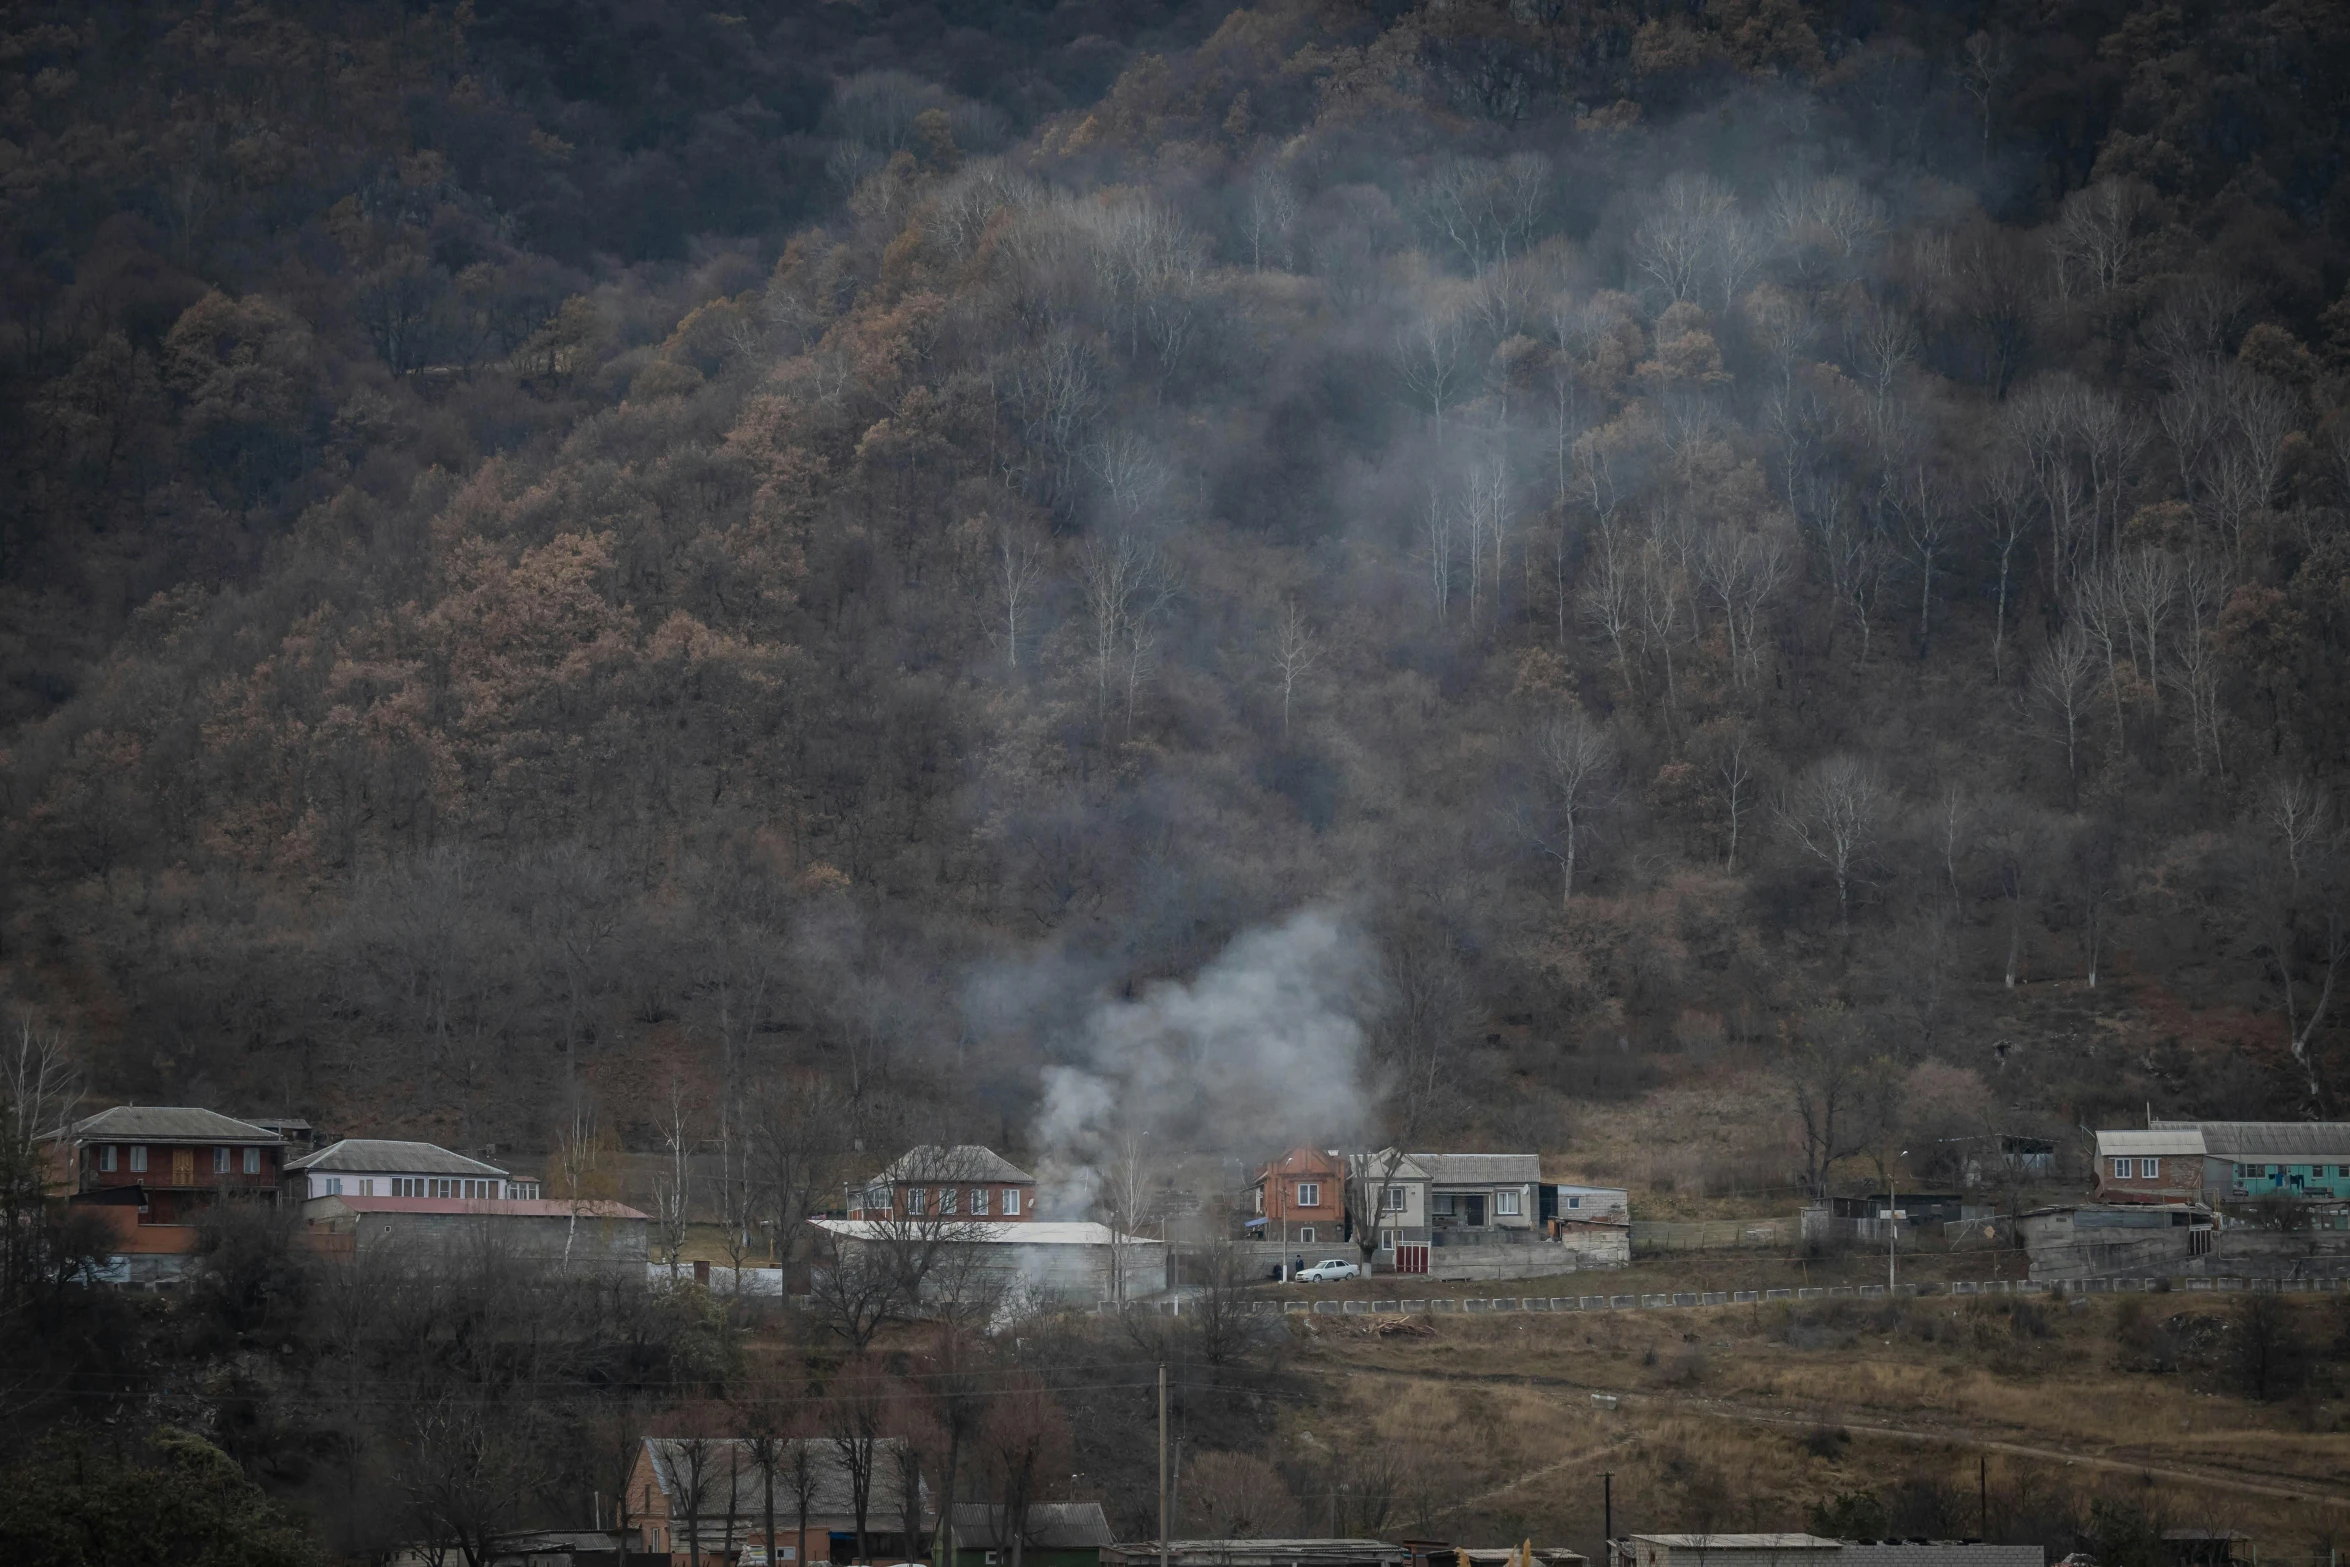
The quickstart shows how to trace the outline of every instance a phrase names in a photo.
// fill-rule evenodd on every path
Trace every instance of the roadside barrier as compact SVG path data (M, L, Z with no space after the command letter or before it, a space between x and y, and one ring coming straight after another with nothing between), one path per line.
M1311 1314L1316 1315L1554 1313L1696 1309L1827 1300L1882 1300L1888 1297L1887 1285L1863 1285L1607 1295L1303 1300L1253 1299L1248 1308L1252 1314ZM2350 1293L2350 1278L2253 1279L2238 1277L2196 1277L2192 1278L2096 1278L2076 1281L1974 1280L1900 1285L1893 1293L1901 1298L2010 1296L2073 1297L2108 1293L2205 1292ZM1179 1305L1154 1301L1138 1308L1182 1315ZM1115 1313L1117 1307L1104 1305L1103 1313Z

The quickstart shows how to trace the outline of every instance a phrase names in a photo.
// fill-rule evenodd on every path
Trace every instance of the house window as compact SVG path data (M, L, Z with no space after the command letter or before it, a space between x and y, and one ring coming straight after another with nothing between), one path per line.
M984 1188L973 1188L970 1193L970 1211L973 1216L986 1216L989 1211L989 1190Z
M1441 1217L1454 1217L1457 1212L1456 1198L1454 1194L1434 1194L1431 1199L1431 1208L1433 1215Z
M1318 1182L1300 1182L1296 1189L1298 1206L1307 1208L1318 1207L1320 1203L1320 1190Z
M1380 1233L1380 1247L1382 1251L1394 1252L1397 1243L1396 1232L1392 1229L1383 1229Z
M261 1150L257 1147L245 1147L242 1152L242 1172L247 1175L256 1175L260 1173L261 1163Z
M1516 1190L1498 1190L1495 1194L1495 1211L1498 1216L1517 1216L1520 1212L1521 1193Z
M2160 1159L2148 1158L2140 1158L2139 1163L2139 1172L2141 1179L2158 1179L2160 1174Z
M939 1212L943 1215L953 1215L957 1213L959 1193L955 1188L941 1188L939 1194Z
M359 1188L358 1195L365 1197L371 1197L375 1195L375 1181L371 1178L361 1178L358 1184Z
M924 1213L926 1192L919 1188L908 1188L906 1194L906 1207L908 1215L919 1217Z
M2132 1160L2116 1157L2112 1162L2112 1172L2115 1179L2130 1179L2132 1168Z
M1300 1229L1298 1237L1300 1244L1312 1245L1315 1241L1316 1232L1313 1226L1305 1226Z
M343 1187L341 1177L330 1176L326 1180L326 1194L332 1196L341 1195Z
M1008 1217L1018 1215L1021 1211L1021 1192L1016 1188L1009 1188L1002 1193L1002 1213Z
M117 1150L115 1145L101 1145L98 1150L98 1167L101 1171L112 1172L117 1169Z
M1391 1186L1383 1190L1383 1206L1386 1211L1392 1213L1400 1213L1406 1209L1408 1197L1407 1189Z
M230 1149L225 1146L215 1146L212 1150L212 1169L214 1174L227 1174L230 1169Z
M1580 1208L1582 1200L1580 1196L1572 1196L1567 1199L1566 1204L1567 1208L1571 1210L1575 1210Z
M148 1168L147 1147L143 1145L130 1145L130 1170L134 1173L145 1173Z
M1254 1211L1261 1216L1265 1211L1265 1191L1261 1185L1253 1191Z

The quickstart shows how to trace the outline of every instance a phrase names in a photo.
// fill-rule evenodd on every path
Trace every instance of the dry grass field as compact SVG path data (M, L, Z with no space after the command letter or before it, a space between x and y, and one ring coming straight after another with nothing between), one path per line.
M2271 1299L2294 1390L2260 1401L2244 1391L2242 1305L2177 1294L2071 1304L2024 1301L1825 1302L1664 1313L1421 1319L1287 1317L1297 1371L1322 1382L1348 1424L1411 1451L1419 1474L1402 1487L1398 1525L1482 1540L1536 1537L1593 1553L1601 1536L1602 1474L1613 1472L1617 1530L1802 1529L1818 1505L1865 1492L1891 1534L2045 1539L2166 1527L2237 1527L2254 1534L2264 1561L2317 1560L2350 1539L2350 1429L2341 1395L2350 1313L2338 1299ZM1299 1422L1331 1421L1327 1401Z

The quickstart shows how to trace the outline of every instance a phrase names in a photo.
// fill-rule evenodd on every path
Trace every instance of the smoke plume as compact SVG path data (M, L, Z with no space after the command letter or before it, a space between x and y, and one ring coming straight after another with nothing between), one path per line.
M1362 1015L1374 970L1367 940L1349 921L1327 909L1308 908L1272 926L1245 931L1191 980L1156 983L1135 1000L1106 998L1095 1004L1074 1041L1074 1060L1047 1069L1035 1140L1047 1217L1079 1217L1093 1210L1108 1168L1141 1138L1151 1164L1202 1154L1257 1154L1302 1140L1326 1147L1357 1134L1368 1117Z

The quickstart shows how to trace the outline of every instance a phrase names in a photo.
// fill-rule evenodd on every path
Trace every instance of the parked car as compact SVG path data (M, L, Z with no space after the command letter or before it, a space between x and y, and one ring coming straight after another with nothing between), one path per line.
M1298 1281L1315 1283L1332 1282L1358 1277L1361 1271L1357 1264L1341 1259L1326 1259L1298 1272L1295 1277Z

